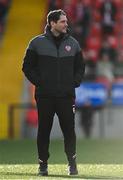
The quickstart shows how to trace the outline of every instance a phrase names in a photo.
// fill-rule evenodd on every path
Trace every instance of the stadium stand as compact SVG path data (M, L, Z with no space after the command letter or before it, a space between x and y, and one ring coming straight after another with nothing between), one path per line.
M49 1L33 0L28 1L20 0L22 1L13 0L11 6L9 0L0 0L0 4L1 3L9 2L9 4L4 4L7 10L3 11L3 16L6 23L6 30L3 34L3 28L0 21L0 31L3 36L2 46L0 50L0 64L1 62L0 71L0 82L2 82L2 86L0 86L0 102L7 105L14 103L19 103L23 100L21 98L23 86L23 82L21 68L24 51L26 47L29 40L34 36L42 32L46 18L46 13L50 10L58 9L60 8L65 10L69 18L71 28L71 32L79 42L85 55L86 65L86 72L84 81L92 81L99 82L104 84L108 87L111 86L107 78L99 75L96 70L98 65L104 63L98 63L102 60L102 55L109 55L109 63L112 67L113 78L112 83L121 82L123 78L122 70L123 64L122 56L123 52L123 0L94 0L96 1L88 0L47 0ZM34 104L33 93L35 87L29 86L30 91L26 92L31 94L30 103ZM107 23L104 27L104 18L111 26L110 28L108 25L108 32L107 29ZM29 118L31 112L32 114L32 110L26 112ZM10 10L7 19L5 14L8 12L10 6ZM28 119L28 123L33 121ZM120 66L120 74L118 70ZM2 12L1 9L2 5L0 8L0 12ZM36 126L36 122L32 122L35 124Z
M0 82L2 82L0 86L0 104L5 104L0 106L2 109L0 111L5 112L5 108L4 105L6 106L6 111L7 113L7 109L11 104L16 103L20 103L21 101L22 92L23 80L23 75L21 71L22 67L22 61L25 49L28 44L29 40L35 35L41 33L42 30L44 26L44 22L47 9L47 3L46 1L32 0L28 1L22 0L21 1L13 0L11 3L11 5L6 24L6 31L3 36L2 47L1 45L0 54ZM8 131L7 125L2 125L3 123L5 124L9 122L8 121L5 114L3 112L2 118L0 120L1 127L0 130L1 133L4 126L4 131ZM18 118L19 114L17 112L16 120L17 118L16 123L14 122L15 133L16 135L14 136L18 136L19 127ZM3 135L0 133L0 138L3 138ZM5 132L4 137L7 136ZM6 119L6 123L5 123L5 119Z
M121 38L122 31L121 27L123 27L121 21L122 23L123 12L122 14L123 2L120 0L108 0L110 1L102 0L97 0L93 1L89 0L65 0L61 1L57 0L49 0L49 10L60 9L58 8L64 9L67 13L70 23L72 35L78 40L80 44L85 55L86 65L86 71L84 80L85 82L89 81L103 84L107 89L107 91L110 91L112 86L113 82L121 82L122 76L121 78L122 73L117 73L119 66L122 72L123 62L121 59L121 54L118 58L119 51L122 51L123 43L123 38ZM31 88L30 90L33 95L33 89ZM31 117L30 119L30 125L31 123Z

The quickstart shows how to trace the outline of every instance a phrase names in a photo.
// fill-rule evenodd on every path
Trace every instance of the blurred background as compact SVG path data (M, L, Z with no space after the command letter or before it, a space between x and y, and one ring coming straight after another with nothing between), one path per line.
M37 115L34 97L34 88L24 76L22 72L22 66L25 50L30 39L39 34L43 33L46 22L46 14L51 10L62 8L67 13L70 27L71 34L79 41L86 63L86 70L85 75L80 87L76 89L76 133L78 138L96 138L115 139L123 137L123 55L123 0L45 0L0 0L0 139L9 139L36 138L37 126ZM51 134L51 139L57 139L62 136L57 117L55 115L53 127Z

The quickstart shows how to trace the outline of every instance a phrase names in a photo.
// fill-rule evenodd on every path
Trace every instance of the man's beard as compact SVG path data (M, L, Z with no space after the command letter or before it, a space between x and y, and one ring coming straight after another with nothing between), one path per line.
M61 30L56 29L56 32L60 34L64 34L68 31L66 29L64 33L64 31L59 31Z

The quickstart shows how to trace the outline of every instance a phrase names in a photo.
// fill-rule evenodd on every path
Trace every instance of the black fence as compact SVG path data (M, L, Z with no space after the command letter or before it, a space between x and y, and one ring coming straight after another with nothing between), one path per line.
M16 136L15 135L14 131L15 127L14 123L15 123L14 115L17 110L21 111L23 110L25 111L31 109L36 109L36 106L34 104L28 103L19 103L21 104L17 103L19 104L13 104L9 106L9 112L8 110L9 116L8 115L9 119L9 124L8 133L8 137L12 139ZM93 109L95 110L93 111L98 111L99 113L99 137L102 138L105 136L104 117L105 119L104 114L104 107L97 107ZM106 109L106 106L108 107L109 112L110 110L112 108L114 107L110 105L107 105L106 105L105 107ZM75 110L79 111L81 109L79 108L78 110L78 108ZM109 115L110 116L110 111L109 113ZM108 117L108 119L109 118L111 117Z

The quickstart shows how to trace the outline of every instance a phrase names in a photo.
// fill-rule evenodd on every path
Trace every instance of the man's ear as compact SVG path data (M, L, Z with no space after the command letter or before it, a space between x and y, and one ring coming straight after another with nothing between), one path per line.
M55 24L55 23L56 22L52 21L50 23L52 28Z

